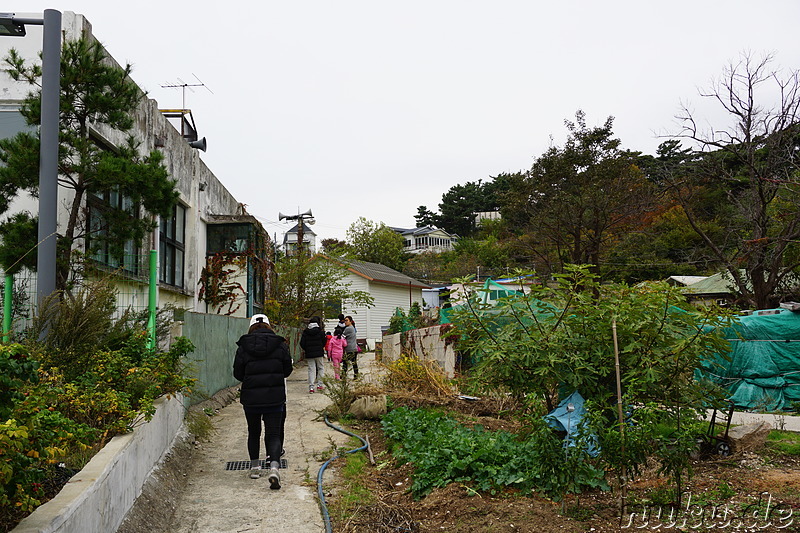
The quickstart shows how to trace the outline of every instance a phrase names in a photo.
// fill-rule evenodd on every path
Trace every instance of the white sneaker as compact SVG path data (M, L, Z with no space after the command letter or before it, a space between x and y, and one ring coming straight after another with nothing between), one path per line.
M277 490L281 488L280 481L280 476L277 468L271 468L269 473L268 480L270 484L270 489Z
M252 479L256 479L260 478L262 468L259 460L251 460L251 465L249 477Z

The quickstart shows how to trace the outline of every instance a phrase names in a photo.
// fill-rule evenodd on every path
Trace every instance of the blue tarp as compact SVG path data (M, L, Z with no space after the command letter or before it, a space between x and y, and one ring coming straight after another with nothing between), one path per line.
M552 427L557 430L566 432L565 441L568 446L575 446L574 440L577 436L583 422L584 417L587 413L584 406L584 399L578 391L574 391L571 395L562 400L556 408L545 416L546 422ZM586 452L593 457L598 454L597 439L596 435L592 435L587 441L586 448Z

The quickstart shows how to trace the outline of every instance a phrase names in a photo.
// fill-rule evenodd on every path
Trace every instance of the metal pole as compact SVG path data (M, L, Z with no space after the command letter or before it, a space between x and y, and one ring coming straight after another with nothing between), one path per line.
M302 253L302 249L304 237L304 219L302 215L298 215L298 232L297 253L299 257Z
M148 314L148 325L147 325L149 340L149 349L155 349L156 345L156 321L157 309L158 287L158 253L155 249L150 251L149 258L149 266L150 270L149 283Z
M10 339L10 333L12 322L12 314L13 288L14 278L12 274L6 274L5 278L3 306L4 307L3 322L3 342L8 343Z
M58 175L60 70L61 54L61 11L46 9L44 13L43 34L41 110L40 145L39 214L38 231L37 282L37 305L41 305L46 297L56 290L56 267Z

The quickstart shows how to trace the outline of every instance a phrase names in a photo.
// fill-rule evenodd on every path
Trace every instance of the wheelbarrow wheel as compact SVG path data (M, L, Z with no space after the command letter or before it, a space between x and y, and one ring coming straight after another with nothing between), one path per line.
M716 443L715 450L716 454L721 456L726 457L731 455L731 447L729 443L724 441Z

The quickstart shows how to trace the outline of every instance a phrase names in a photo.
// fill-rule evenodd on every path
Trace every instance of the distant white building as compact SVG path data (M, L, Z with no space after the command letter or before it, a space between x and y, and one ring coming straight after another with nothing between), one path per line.
M297 251L299 239L299 223L294 226L284 234L282 246L287 255L294 255ZM316 235L310 227L308 223L304 223L302 240L303 246L307 253L314 254L316 251Z
M451 250L459 237L443 230L429 226L407 229L394 227L389 228L400 234L404 239L404 252L415 254L428 251L438 253Z
M490 211L488 212L477 212L474 214L475 218L475 223L476 227L481 227L484 220L499 220L502 218L499 211Z

